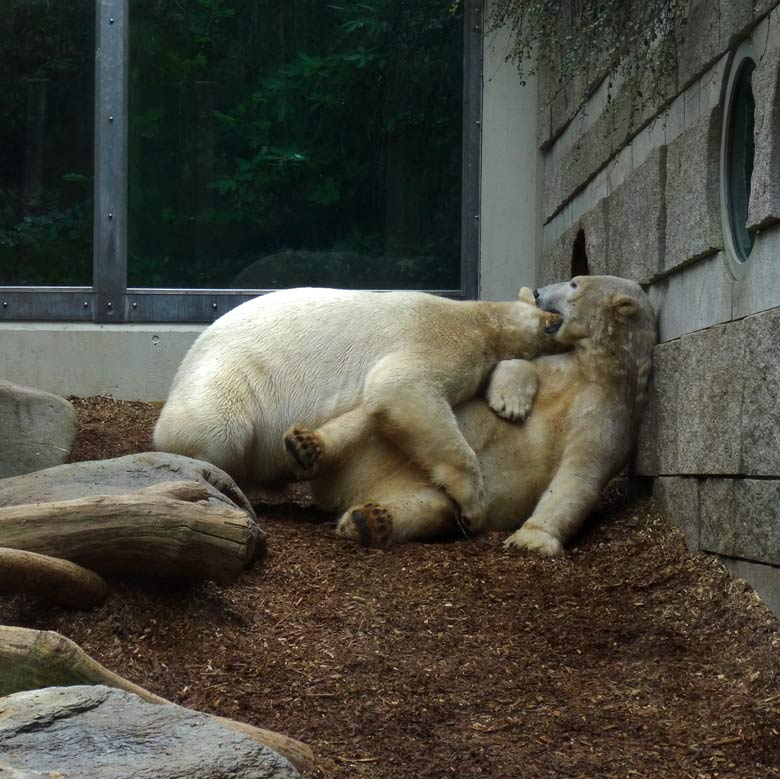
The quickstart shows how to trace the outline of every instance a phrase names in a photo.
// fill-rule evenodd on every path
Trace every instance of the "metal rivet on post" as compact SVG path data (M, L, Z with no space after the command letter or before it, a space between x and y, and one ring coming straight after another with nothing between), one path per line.
M107 302L107 307L108 309L112 309L112 302L108 301L110 302Z
M3 308L7 308L8 307L8 303L7 301L3 301L2 306Z
M113 212L108 212L108 219L111 220L113 219Z
M111 122L115 121L114 120L113 114L108 116L108 121Z
M132 304L132 308L135 309L137 309L137 302L133 302Z
M217 310L218 306L216 302L215 302L213 303L212 304L212 308L215 310Z
M88 308L89 304L88 301L84 301L83 304L83 306L85 309Z
M113 25L115 21L114 18L109 18L109 24Z

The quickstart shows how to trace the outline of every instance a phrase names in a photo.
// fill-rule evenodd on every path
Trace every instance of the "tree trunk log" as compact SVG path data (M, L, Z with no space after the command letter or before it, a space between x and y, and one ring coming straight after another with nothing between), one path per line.
M84 652L76 643L53 631L42 631L0 625L0 696L51 686L68 686L76 684L101 684L130 692L152 703L171 703L162 698L110 671ZM259 743L266 745L285 757L301 772L313 768L313 753L306 744L278 733L220 717L213 717L222 724L243 733Z
M128 572L212 579L221 583L230 583L263 552L263 532L245 512L228 506L216 506L209 503L207 489L200 483L179 481L160 483L139 491L122 495L96 496L72 500L0 507L0 546L25 550L68 560L100 573Z
M72 562L31 552L0 547L0 593L24 593L39 597L66 607L75 608L90 608L99 604L105 599L109 588L100 576Z

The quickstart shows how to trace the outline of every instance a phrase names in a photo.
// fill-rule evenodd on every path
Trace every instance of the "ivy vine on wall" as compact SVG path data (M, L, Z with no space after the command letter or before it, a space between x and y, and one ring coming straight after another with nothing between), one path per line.
M487 30L507 28L513 32L513 45L509 58L517 65L521 78L544 71L552 78L546 84L548 100L571 79L585 78L590 90L606 76L620 72L624 90L634 105L640 105L663 94L674 81L677 67L677 53L683 40L690 0L491 0L487 12Z

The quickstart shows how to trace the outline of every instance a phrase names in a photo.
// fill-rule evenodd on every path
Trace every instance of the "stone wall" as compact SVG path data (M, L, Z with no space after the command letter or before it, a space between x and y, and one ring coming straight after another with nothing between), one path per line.
M739 560L730 567L754 581L767 600L780 610L780 568L780 527L780 135L780 8L777 0L694 0L673 83L663 85L653 103L639 110L621 90L619 75L611 75L612 95L608 102L605 73L561 85L553 68L540 75L537 144L544 154L543 249L538 273L540 284L570 277L574 242L583 232L590 273L628 276L645 285L659 313L659 343L655 351L653 381L636 460L637 474L655 478L655 493L671 522L682 528L689 546ZM727 261L722 223L720 165L725 93L734 51L746 38L752 41L758 65L751 80L756 101L754 162L748 223L759 231L751 257L735 274Z

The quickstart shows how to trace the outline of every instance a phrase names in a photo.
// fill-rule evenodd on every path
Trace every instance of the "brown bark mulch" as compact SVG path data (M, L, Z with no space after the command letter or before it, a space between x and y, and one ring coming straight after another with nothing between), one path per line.
M562 559L543 560L502 551L500 533L469 541L405 545L386 552L365 550L336 539L325 516L296 502L259 509L269 536L268 559L233 586L117 580L105 605L89 613L70 612L17 597L0 600L0 623L56 630L70 637L108 667L178 703L287 733L309 743L317 754L321 776L371 778L611 779L699 779L780 777L780 624L744 584L726 574L714 559L687 554L679 532L669 529L650 501L632 502L615 487L586 532ZM159 410L152 405L91 398L77 401L81 423L75 459L113 456L149 448L149 433Z

